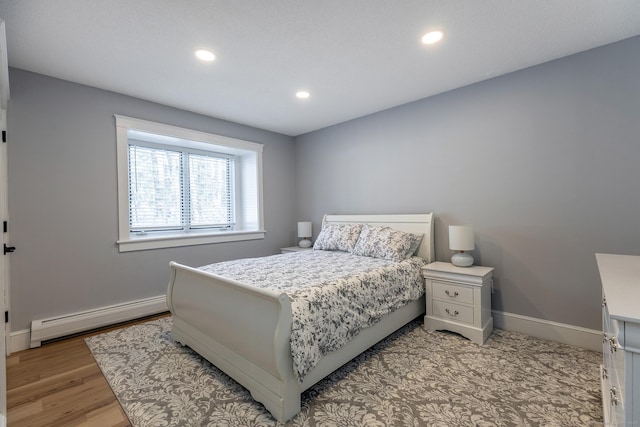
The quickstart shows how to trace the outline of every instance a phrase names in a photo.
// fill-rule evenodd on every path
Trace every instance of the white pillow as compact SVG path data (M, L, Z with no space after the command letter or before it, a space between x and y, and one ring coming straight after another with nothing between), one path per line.
M313 247L316 250L321 250L340 251L351 252L359 238L362 228L362 224L345 224L325 223Z
M397 261L401 261L412 256L418 248L423 236L411 233L395 230L389 227L373 227L368 225L364 225L359 238L352 252L355 255L366 256Z

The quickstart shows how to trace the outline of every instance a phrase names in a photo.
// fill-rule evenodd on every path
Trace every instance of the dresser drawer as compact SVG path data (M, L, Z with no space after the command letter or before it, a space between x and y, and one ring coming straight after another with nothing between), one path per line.
M441 318L447 320L455 321L470 324L472 325L474 320L474 311L473 307L450 303L446 301L434 300L432 301L433 315Z
M602 379L601 388L602 400L603 404L604 426L618 426L618 419L624 419L623 413L624 407L622 402L620 399L621 395L617 387L610 382L608 376L604 375Z
M432 282L433 298L445 300L457 303L468 304L473 304L473 290L472 288L434 280Z
M596 257L602 284L603 300L602 310L603 314L603 361L607 370L607 376L603 383L602 399L606 426L623 426L640 425L640 369L640 350L640 310L637 302L640 300L640 288L637 283L640 276L640 256L604 254L598 253Z

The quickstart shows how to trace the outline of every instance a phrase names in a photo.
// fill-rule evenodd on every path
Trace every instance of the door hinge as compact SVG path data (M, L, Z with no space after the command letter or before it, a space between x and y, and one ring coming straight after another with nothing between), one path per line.
M7 311L5 311L4 315L5 319L5 323L9 323L9 312Z
M2 142L5 143L7 142L6 130L3 130L2 133Z
M12 246L7 246L5 242L4 244L4 255L8 254L6 253L11 253L15 251L16 248Z
M3 232L6 233L8 232L8 221L3 221Z

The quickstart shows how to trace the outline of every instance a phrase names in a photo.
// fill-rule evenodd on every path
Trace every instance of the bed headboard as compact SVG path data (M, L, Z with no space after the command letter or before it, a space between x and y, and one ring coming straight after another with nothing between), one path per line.
M400 231L424 235L417 253L418 256L424 259L429 263L435 261L434 240L434 230L433 213L427 214L399 214L377 215L339 215L325 214L323 218L323 225L325 222L336 223L365 223L374 226L387 226Z

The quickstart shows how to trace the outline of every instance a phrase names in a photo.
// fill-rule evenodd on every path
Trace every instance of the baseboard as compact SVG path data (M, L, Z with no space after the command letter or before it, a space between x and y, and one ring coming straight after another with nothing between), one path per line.
M598 352L602 352L602 331L589 329L566 324L499 311L492 311L492 315L494 319L494 327L497 328L521 333L566 344L579 347Z
M162 295L155 297L102 307L82 312L72 313L66 315L32 321L30 333L29 347L33 348L40 346L42 341L48 340L82 332L167 311L166 296Z
M602 352L602 331L583 328L551 321L494 310L492 314L495 328L518 332L595 351ZM85 327L84 330L105 326L163 312L167 310L165 295L134 302L139 308L144 308L142 315L139 310L131 311L118 311L117 307L127 306L131 307L131 303L107 307L82 313L86 315L95 312L103 313L117 311L119 316L99 316L102 320L101 324L97 326ZM11 353L24 350L30 348L31 342L30 331L27 329L10 333L10 344L9 349ZM76 333L80 331L64 334Z
M29 329L25 329L19 331L11 332L10 336L10 342L8 346L9 350L8 355L20 351L30 348L30 333Z

